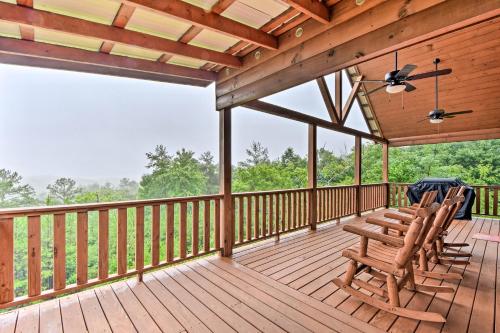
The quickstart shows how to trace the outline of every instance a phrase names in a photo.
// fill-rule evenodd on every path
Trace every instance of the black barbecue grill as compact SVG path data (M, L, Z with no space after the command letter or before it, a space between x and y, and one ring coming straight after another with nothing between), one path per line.
M467 220L471 220L472 208L475 198L475 193L472 187L469 186L458 178L425 178L408 187L407 196L411 203L418 203L422 197L423 193L430 191L437 190L438 192L436 200L441 204L444 199L449 187L466 186L464 194L465 199L460 210L456 213L455 219Z

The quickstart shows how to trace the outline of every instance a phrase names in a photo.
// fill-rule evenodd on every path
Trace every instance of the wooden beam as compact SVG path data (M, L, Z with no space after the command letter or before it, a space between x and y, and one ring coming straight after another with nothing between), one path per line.
M257 80L245 78L249 71L223 84L217 86L217 108L222 108L230 105L234 106L243 104L248 101L258 99L319 77L375 58L434 38L482 22L500 15L500 11L496 0L473 0L469 1L455 0L450 0L412 15L333 48L309 58L301 51L296 49L295 58L304 60L293 64L280 71L275 71L276 67L273 61L262 64L259 70L265 77ZM275 60L281 63L284 59L280 56ZM300 50L306 50L306 41ZM226 86L228 82L233 83L233 87ZM339 28L339 33L343 30Z
M185 43L187 44L188 43L200 33L203 29L203 28L196 26L193 25L183 34L179 40L179 42Z
M345 127L320 118L313 117L299 112L258 100L249 102L241 106L254 110L297 121L318 126L323 128L332 130L351 135L359 136L371 140L382 143L388 141L383 138L376 136L357 130Z
M0 37L0 63L4 63L47 68L84 72L142 79L200 86L206 86L215 80L215 73L186 67L178 66L140 59L136 59L83 50L79 49L2 37Z
M382 182L387 183L389 182L389 145L385 143L383 144L382 145Z
M126 3L128 4L142 7L183 20L197 26L214 31L264 47L270 49L278 49L278 44L277 39L273 36L261 31L211 12L205 12L202 8L192 5L180 0L159 1L153 0L127 0Z
M227 257L232 255L233 239L233 224L232 189L232 175L231 152L231 109L224 109L219 112L219 168L220 192L223 196L221 207L221 213L220 226L222 245L222 255Z
M356 193L356 202L357 200L356 209L357 215L360 216L361 214L361 188L360 186L362 182L361 173L362 175L362 141L360 136L356 136L355 139L354 153L355 157L354 166L354 184L357 188Z
M343 123L344 116L342 112L343 99L342 84L342 71L337 71L334 76L335 80L335 106L336 112L340 121L340 123Z
M329 23L330 19L330 13L328 7L324 6L326 5L316 0L283 0L297 10L301 12L319 22L325 24Z
M341 124L344 125L350 112L351 111L354 100L355 100L361 86L362 75L353 83L352 88L345 105L343 108L342 113L342 120ZM370 127L368 123L368 127Z
M435 134L397 138L389 139L389 147L395 147L416 145L452 142L487 140L500 139L500 128L489 128L491 129L476 130L455 132Z
M113 21L113 26L121 28L125 28L133 14L135 10L135 7L126 5L127 4L121 4L121 5Z
M235 2L237 0L219 0L217 3L212 6L211 11L216 14L220 14L219 15L223 12Z
M340 124L340 120L338 117L335 106L328 88L325 78L323 76L316 79L319 88L326 107L332 122L339 124Z
M27 26L42 28L89 37L100 39L104 41L120 43L131 45L173 54L180 55L203 60L232 67L238 67L242 65L238 58L231 55L173 41L166 39L146 34L105 25L58 14L33 9L0 2L0 20L12 22Z
M289 21L293 18L300 14L300 12L293 8L289 8L281 14L271 20L263 26L261 28L262 31L267 32L272 32L283 25Z
M18 0L16 1L17 5L18 5L32 8L33 6L33 0Z
M317 214L317 126L311 123L308 128L308 187L311 191L309 195L309 223L312 230L316 230Z
M34 41L34 30L32 27L26 26L19 26L20 30L21 38L24 40L30 41Z

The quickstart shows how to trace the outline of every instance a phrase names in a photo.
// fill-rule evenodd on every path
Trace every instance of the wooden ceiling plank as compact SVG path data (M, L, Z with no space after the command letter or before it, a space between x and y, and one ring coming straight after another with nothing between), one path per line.
M225 81L222 88L220 84L216 86L217 102L217 109L241 104L273 94L338 70L362 63L383 55L447 34L490 19L500 15L496 0L472 0L464 3L460 0L450 0L429 8L366 34L313 57L308 58L299 53L294 56L302 60L286 67L282 70L275 72L274 63L261 64L259 71L264 72L274 72L274 75L267 75L262 79L255 81L251 78L243 88L238 84L228 89ZM242 74L237 82L246 81ZM413 29L404 29L410 25ZM234 84L233 80L229 81Z
M223 12L235 2L237 0L219 0L217 3L212 6L211 11L216 14L220 14L219 15Z
M352 88L350 93L347 99L342 111L342 115L343 115L341 124L344 125L351 110L354 102L361 86L361 84L360 80L362 80L363 76L361 76L352 84Z
M0 62L20 65L59 69L118 76L166 82L206 86L215 80L215 73L196 69L139 59L129 58L55 45L0 37Z
M163 55L159 57L157 61L160 62L166 63L174 56L167 54L163 54Z
M345 127L335 123L319 118L308 115L276 105L258 100L254 100L244 104L243 107L273 115L309 124L313 124L323 128L337 131L342 133L359 136L371 140L383 143L388 142L384 138L367 133L354 129Z
M101 46L100 48L100 52L109 54L112 50L114 46L114 43L110 42L104 41Z
M330 12L328 7L323 3L316 0L283 0L283 1L299 11L319 22L325 24L330 23Z
M186 21L194 25L230 36L266 48L276 50L278 47L278 42L275 37L264 32L241 23L232 20L211 12L207 12L200 8L189 4L180 0L158 1L152 0L126 0L125 3L132 5L139 6Z
M259 29L263 31L268 33L273 31L287 22L293 18L300 14L300 12L294 8L292 7L291 7L276 17L271 20Z
M300 14L294 18L272 32L273 35L278 36L283 34L291 30L309 20L309 19L310 18L303 14Z
M84 36L99 39L105 41L125 44L144 48L203 60L232 67L237 67L241 66L241 62L238 58L231 55L177 42L154 36L105 25L62 15L28 8L0 2L0 19L20 24Z
M125 28L133 14L135 10L135 7L126 5L127 4L121 4L121 5L113 21L113 26L121 28Z
M481 140L487 140L500 139L500 128L492 128L488 129L467 131L462 131L445 133L425 135L390 139L389 144L390 147L395 147L415 145L432 144L448 142L474 141Z
M318 78L317 77L316 81L320 90L322 97L332 122L339 124L341 123L341 122L337 114L335 106L328 88L325 78L323 76Z

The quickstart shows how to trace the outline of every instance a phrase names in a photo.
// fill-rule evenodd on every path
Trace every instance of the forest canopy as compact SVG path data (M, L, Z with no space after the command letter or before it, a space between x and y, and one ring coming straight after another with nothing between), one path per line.
M139 181L124 178L117 184L106 183L80 186L71 178L62 177L47 186L47 194L41 198L30 184L26 184L20 174L13 170L0 169L0 207L10 207L116 201L138 199L176 197L218 193L218 166L212 153L206 152L198 156L192 151L183 148L171 155L165 145L158 145L151 152L147 152L147 171ZM452 143L394 148L390 148L389 181L411 183L425 177L458 177L470 184L500 184L500 140ZM271 159L267 148L258 142L254 142L246 151L247 158L233 167L233 192L240 192L283 189L302 188L307 186L307 156L298 155L293 148L289 147L277 158ZM354 154L352 149L342 154L338 154L321 146L318 150L318 186L327 186L353 183ZM381 181L382 167L381 144L364 143L362 150L362 183L376 183Z

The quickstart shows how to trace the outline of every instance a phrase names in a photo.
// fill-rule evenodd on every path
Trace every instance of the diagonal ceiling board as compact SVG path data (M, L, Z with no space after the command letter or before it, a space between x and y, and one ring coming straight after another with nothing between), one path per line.
M326 107L332 122L339 124L341 123L341 121L338 117L335 106L330 93L326 82L324 77L323 76L315 80L317 83L322 96Z
M329 23L330 19L330 13L328 7L323 3L316 0L282 0L286 3L308 16L321 23L325 24Z

